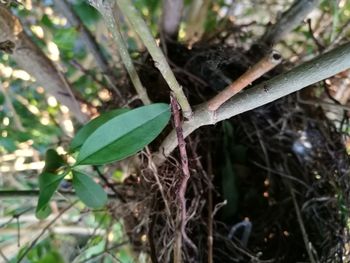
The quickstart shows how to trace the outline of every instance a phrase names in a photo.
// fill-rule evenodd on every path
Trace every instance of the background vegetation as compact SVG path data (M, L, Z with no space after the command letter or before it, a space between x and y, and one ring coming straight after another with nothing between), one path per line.
M0 262L286 262L349 262L349 254L349 141L350 55L350 0L321 1L311 0L290 1L268 0L221 1L93 0L62 0L46 1L25 0L21 1L0 1L0 200ZM256 64L264 71L257 78L249 78L246 89L214 111L210 110L213 98ZM273 63L271 72L258 62L267 57Z

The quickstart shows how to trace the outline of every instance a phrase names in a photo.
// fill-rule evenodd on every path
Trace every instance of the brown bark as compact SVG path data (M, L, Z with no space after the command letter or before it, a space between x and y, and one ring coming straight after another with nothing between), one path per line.
M7 43L6 47L10 47L2 51L5 51L13 55L12 57L19 67L25 70L36 79L37 83L43 86L47 92L49 94L53 96L61 103L69 108L69 109L77 120L82 123L86 121L87 117L81 112L79 104L76 100L68 83L62 72L59 71L54 64L30 38L25 32L18 18L11 14L11 12L4 7L0 5L0 43Z

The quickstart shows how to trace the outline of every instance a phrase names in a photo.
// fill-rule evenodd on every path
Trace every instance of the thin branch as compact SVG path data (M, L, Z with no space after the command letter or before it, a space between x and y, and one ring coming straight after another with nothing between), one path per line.
M10 262L4 254L0 248L0 256L3 258L4 262L9 263Z
M163 0L163 6L162 19L161 23L162 31L165 35L167 37L176 40L178 35L179 27L181 20L182 13L184 4L183 0Z
M173 91L176 98L181 107L184 116L188 118L192 116L192 111L189 103L184 93L182 88L177 81L164 55L161 50L158 46L147 25L131 2L130 0L118 0L117 4L125 17L128 19L131 25L143 42L153 59L155 67L157 67L160 72L167 83L170 89Z
M89 3L101 13L104 19L109 30L112 34L113 38L116 43L118 50L120 56L134 86L139 97L145 105L150 104L151 102L147 94L146 90L143 86L135 68L132 60L129 54L127 47L123 38L120 32L120 27L119 27L115 3L111 1L106 1L105 4L101 4L101 0L90 0Z
M252 67L247 70L243 75L233 82L208 102L208 109L211 111L215 111L224 103L239 92L250 84L255 80L262 76L269 71L279 64L282 60L281 56L278 52L274 51L268 55L263 58L257 63Z
M0 193L0 199L11 198L37 198L39 195L39 190L1 190ZM59 191L57 192L65 196L76 196L74 192L63 191ZM113 194L108 194L108 198L112 199L116 198L120 198L117 195Z
M290 183L289 182L287 183L289 188L293 203L297 217L297 218L299 225L303 238L305 247L309 258L311 263L315 263L317 262L315 259L311 249L312 248L312 244L309 240L308 236L301 214L300 209L297 202L294 191L292 188Z
M98 175L104 182L112 191L114 194L113 196L118 198L119 199L124 203L126 203L126 202L125 198L121 195L119 193L112 183L110 183L107 177L100 171L98 166L94 165L92 166L94 170Z
M262 54L266 54L269 50L302 22L305 17L317 6L319 5L320 0L295 0L291 7L279 16L279 18L276 23L268 27L266 31L260 39L255 43L254 47L262 52Z
M198 128L207 125L212 125L218 122L232 117L247 111L254 109L288 95L303 88L328 78L350 68L350 42L349 42L317 57L294 68L288 72L277 76L267 81L255 86L248 90L234 97L225 103L215 112L211 112L207 110L207 104L205 103L197 107L191 120L189 120L183 123L183 135L186 137ZM170 154L178 144L175 130L173 130L166 138L161 145L155 160L158 165L162 163Z
M95 38L77 15L70 5L67 0L58 0L54 2L55 4L61 12L68 20L70 24L78 30L79 30L81 38L82 38L95 59L96 64L101 68L102 72L106 74L105 77L108 83L109 88L114 90L118 96L122 99L123 98L119 90L115 85L116 82L117 84L117 80L112 73L107 60L104 55L100 47L97 43Z
M76 200L75 202L74 202L65 208L61 210L59 214L49 223L43 228L41 232L31 243L27 248L19 257L17 262L20 263L30 251L32 249L33 249L36 244L39 240L52 225L67 211L74 206L77 202Z

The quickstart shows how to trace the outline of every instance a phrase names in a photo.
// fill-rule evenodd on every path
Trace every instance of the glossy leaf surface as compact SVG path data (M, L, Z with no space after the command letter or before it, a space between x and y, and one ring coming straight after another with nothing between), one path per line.
M71 142L70 147L70 151L74 151L81 147L87 138L99 127L111 119L117 116L127 112L130 110L128 109L117 109L107 112L103 113L99 116L94 119L93 119L81 128L77 133Z
M87 138L80 150L77 160L77 165L82 164L105 164L114 161L120 160L132 155L139 151L155 139L168 123L171 115L169 105L161 103L141 107L128 112L111 119L101 126Z

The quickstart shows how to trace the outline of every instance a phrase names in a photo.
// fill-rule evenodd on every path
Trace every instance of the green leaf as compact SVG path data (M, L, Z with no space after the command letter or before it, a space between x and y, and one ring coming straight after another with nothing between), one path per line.
M169 105L161 103L141 107L115 117L103 124L87 138L80 151L78 156L76 165L87 164L104 164L123 159L136 153L155 139L168 123L171 115Z
M85 205L91 208L99 208L105 205L107 201L107 195L103 188L92 179L88 176L80 172L74 170L73 173L73 186L75 190L77 195Z
M17 148L17 147L14 140L10 138L2 137L0 137L0 150L3 147L6 151L10 153L14 152Z
M45 159L45 165L43 169L43 172L51 172L53 173L57 171L57 169L65 165L65 162L62 156L58 154L56 150L52 149L48 149L46 152Z
M70 144L70 149L71 151L75 151L82 146L82 145L85 141L97 128L111 119L126 112L130 110L128 109L117 109L102 114L96 118L92 120L82 127L77 133L73 139Z
M60 50L67 51L72 51L74 48L75 42L77 38L77 34L78 34L75 28L59 28L61 29L55 32L53 42L57 45Z
M39 186L40 190L38 202L36 212L36 217L40 219L43 219L47 217L51 212L51 210L48 205L53 195L57 189L61 181L62 181L66 174L59 175L52 173L48 172L44 172L39 175Z

